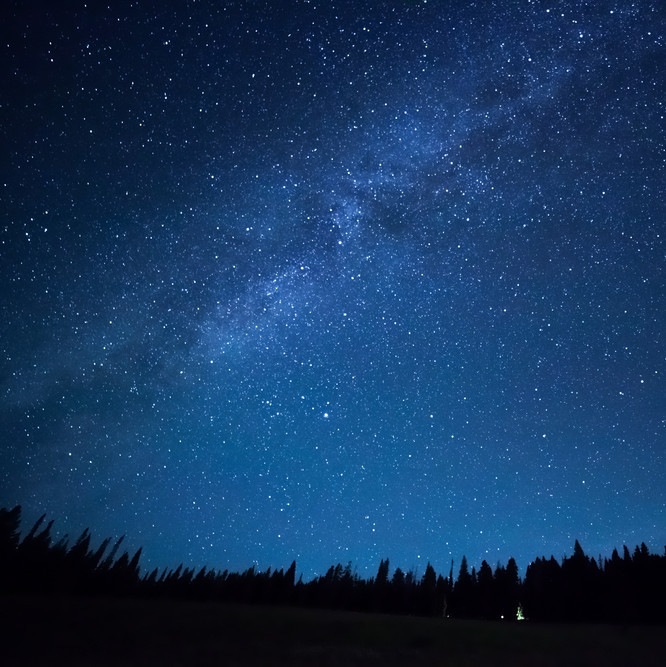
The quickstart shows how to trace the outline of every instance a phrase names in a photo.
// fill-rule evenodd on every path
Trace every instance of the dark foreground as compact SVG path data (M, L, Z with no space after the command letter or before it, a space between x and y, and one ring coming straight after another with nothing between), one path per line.
M524 666L663 665L666 654L666 630L662 627L565 626L522 623L491 623L337 612L163 601L25 598L0 598L0 662L4 665L298 665L348 666L361 665Z

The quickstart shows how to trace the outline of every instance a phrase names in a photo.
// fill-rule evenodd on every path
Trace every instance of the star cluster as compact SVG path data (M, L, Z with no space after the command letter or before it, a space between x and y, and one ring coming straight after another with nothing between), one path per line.
M211 1L180 3L11 3L2 10L2 181L0 365L0 505L22 504L28 518L46 512L72 534L89 525L102 536L128 533L150 565L187 564L235 569L287 565L294 558L306 577L351 559L365 575L385 556L404 568L448 570L451 559L528 562L537 556L569 553L576 537L591 554L642 541L660 552L666 539L666 398L664 338L665 286L664 9L660 2L542 3Z

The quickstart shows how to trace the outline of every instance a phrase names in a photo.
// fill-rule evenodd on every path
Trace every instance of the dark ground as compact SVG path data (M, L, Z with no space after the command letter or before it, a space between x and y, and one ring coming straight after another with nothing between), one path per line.
M0 597L0 665L321 665L325 666L410 665L474 666L491 665L516 667L598 665L606 667L638 665L642 667L666 665L666 627L569 626L522 623L493 623L308 610L165 601L72 599L22 597Z

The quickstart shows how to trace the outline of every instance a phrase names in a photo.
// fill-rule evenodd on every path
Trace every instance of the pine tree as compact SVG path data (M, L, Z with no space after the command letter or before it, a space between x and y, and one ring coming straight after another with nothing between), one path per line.
M378 586L383 586L388 583L389 565L389 560L388 558L385 560L381 560L378 571L377 576L375 581Z
M474 582L468 568L466 556L463 556L457 580L453 588L451 612L454 617L461 618L468 618L472 616L474 612L473 605L473 599L475 591Z
M421 594L420 596L421 600L421 613L428 616L436 615L438 606L437 591L437 575L432 565L428 563L424 574L420 584Z
M0 509L0 591L6 591L17 588L17 554L19 543L19 534L21 515L21 506L16 506L12 510Z
M478 611L481 618L488 619L497 618L499 614L496 603L495 596L495 583L492 571L488 563L483 560L477 576L478 590Z

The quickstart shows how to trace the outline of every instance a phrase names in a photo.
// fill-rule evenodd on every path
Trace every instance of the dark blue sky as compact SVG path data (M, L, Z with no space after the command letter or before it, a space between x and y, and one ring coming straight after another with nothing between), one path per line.
M130 546L144 546L144 565L207 565L218 568L287 567L293 558L306 577L350 559L365 576L387 555L393 567L446 570L465 553L472 565L515 557L522 569L536 556L570 553L576 537L591 556L642 541L659 553L666 543L665 166L664 4L660 2L287 2L6 3L2 10L0 301L0 506L23 505L27 523L45 512L74 537L90 525L98 539L127 533Z

